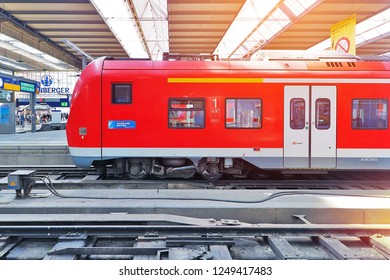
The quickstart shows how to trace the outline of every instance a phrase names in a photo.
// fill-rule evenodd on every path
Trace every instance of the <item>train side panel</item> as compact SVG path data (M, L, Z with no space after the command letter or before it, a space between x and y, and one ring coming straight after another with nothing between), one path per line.
M83 73L75 90L67 130L69 146L76 165L85 167L102 160L109 164L115 163L117 171L124 170L136 175L143 175L135 169L153 172L154 158L187 158L196 165L203 159L211 160L221 158L224 163L214 163L221 168L233 166L233 159L242 159L264 169L328 169L390 169L390 133L388 115L390 85L389 64L366 63L347 64L351 71L328 69L328 63L291 63L291 69L284 69L286 64L265 63L266 69L260 69L255 63L197 62L105 61L101 60L93 63ZM168 161L168 167L172 164L176 171L192 169L188 162ZM122 162L111 161L121 158L129 159Z
M339 104L337 112L338 131L337 134L337 145L338 149L337 154L338 160L337 169L358 169L362 170L369 169L377 169L379 170L390 169L390 135L388 111L390 90L390 84L386 83L377 83L373 82L372 84L339 84L337 87L339 92L338 97Z
M103 81L103 118L102 122L103 136L103 158L107 159L119 157L188 157L192 158L203 157L262 157L276 158L272 164L268 161L263 161L267 165L281 168L282 156L282 96L283 86L243 82L238 73L233 73L236 83L222 83L218 80L208 80L194 83L190 81L172 82L170 78L179 76L197 78L201 79L207 76L226 78L226 74L222 71L211 74L203 71L194 72L188 71L169 71L131 70L105 70ZM237 128L229 127L229 122L226 118L227 102L255 103L254 110L262 110L261 115L252 116L255 120L257 127L248 123L247 127ZM113 85L131 84L132 90L131 102L123 104L116 104L112 102L112 94ZM192 114L185 108L180 111L180 106L195 106L191 104L185 104L194 100L199 108L194 108L193 119L194 124L181 125L180 114Z

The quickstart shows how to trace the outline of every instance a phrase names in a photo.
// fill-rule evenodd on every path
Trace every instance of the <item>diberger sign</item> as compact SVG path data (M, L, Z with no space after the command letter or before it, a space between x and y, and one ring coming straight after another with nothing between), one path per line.
M49 75L45 75L41 77L41 84L40 93L45 93L45 94L49 93L62 94L70 94L70 90L69 87L53 87L53 77Z

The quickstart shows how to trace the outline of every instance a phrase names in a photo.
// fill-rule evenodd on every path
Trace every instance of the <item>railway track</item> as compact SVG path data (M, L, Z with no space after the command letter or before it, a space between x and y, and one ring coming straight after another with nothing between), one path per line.
M304 259L327 260L337 259L372 260L385 260L390 258L390 225L374 224L312 224L302 217L297 217L297 224L255 224L209 219L200 219L170 215L126 215L119 220L115 215L84 215L76 218L77 215L52 215L48 217L30 217L26 215L12 215L2 220L0 228L0 259L7 260L34 259L55 260L116 259L139 260L145 259L158 260L188 260L195 259L218 260L247 260Z
M274 180L258 181L249 180L247 181L235 181L227 180L219 182L210 182L202 180L190 180L186 181L170 180L144 180L140 181L136 180L132 181L114 180L96 180L90 177L87 177L80 180L53 180L52 182L56 189L76 189L80 188L87 189L107 189L111 188L132 189L242 189L240 190L250 189L305 190L390 190L390 181L357 181L353 180L347 181L334 180L330 181L312 180L295 180L279 182ZM43 184L38 181L34 188L46 188Z
M54 166L52 165L48 166L40 165L16 166L12 166L6 165L8 166L0 166L0 178L8 176L9 173L19 170L35 170L37 175L45 175L50 176L48 175L68 176L81 177L86 176L92 174L97 174L97 171L94 169L82 169L72 165L60 165Z
M166 179L152 178L141 180L123 180L116 178L102 178L95 169L82 169L71 166L28 166L24 167L0 167L0 186L7 183L6 176L10 173L16 170L36 170L35 176L40 177L47 177L56 189L93 188L103 188L146 189L156 188L165 189L256 189L282 189L286 190L293 189L352 190L390 190L390 172L386 171L358 172L332 172L325 174L313 174L283 175L275 172L264 175L255 174L247 179L222 179L215 181L209 181L197 178L193 179ZM36 180L35 188L46 188L42 181Z
M46 184L36 178L30 197L17 198L11 189L0 193L0 260L54 260L58 259L87 260L111 259L140 260L144 259L161 260L187 260L191 259L224 260L257 260L300 259L331 260L335 259L380 260L390 259L390 227L388 215L389 179L389 172L342 173L315 175L288 175L272 174L265 178L260 176L246 180L228 179L210 182L199 179L187 180L148 180L134 181L102 178L94 171L69 168L55 167L49 169L40 168L34 176L46 179ZM52 193L47 190L48 185L51 189ZM338 204L342 198L346 200Z

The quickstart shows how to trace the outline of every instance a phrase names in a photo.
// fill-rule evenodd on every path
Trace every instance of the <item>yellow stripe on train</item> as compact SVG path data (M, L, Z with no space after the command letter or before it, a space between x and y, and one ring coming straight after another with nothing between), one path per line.
M168 83L261 83L263 82L263 78L168 78Z

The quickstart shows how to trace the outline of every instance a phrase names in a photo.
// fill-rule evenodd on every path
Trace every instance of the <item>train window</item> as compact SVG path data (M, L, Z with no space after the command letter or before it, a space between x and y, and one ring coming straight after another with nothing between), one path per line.
M200 99L169 99L169 128L205 128L205 109L204 100Z
M226 99L226 128L261 128L262 122L262 99Z
M330 104L330 100L325 98L321 98L316 100L315 105L315 124L317 129L325 130L330 128L330 108L331 108Z
M388 99L352 99L352 129L388 129Z
M131 104L132 102L132 84L113 84L112 87L112 103L115 104Z
M290 100L290 125L291 129L297 129L297 130L306 128L305 127L305 100L301 98L295 98Z

